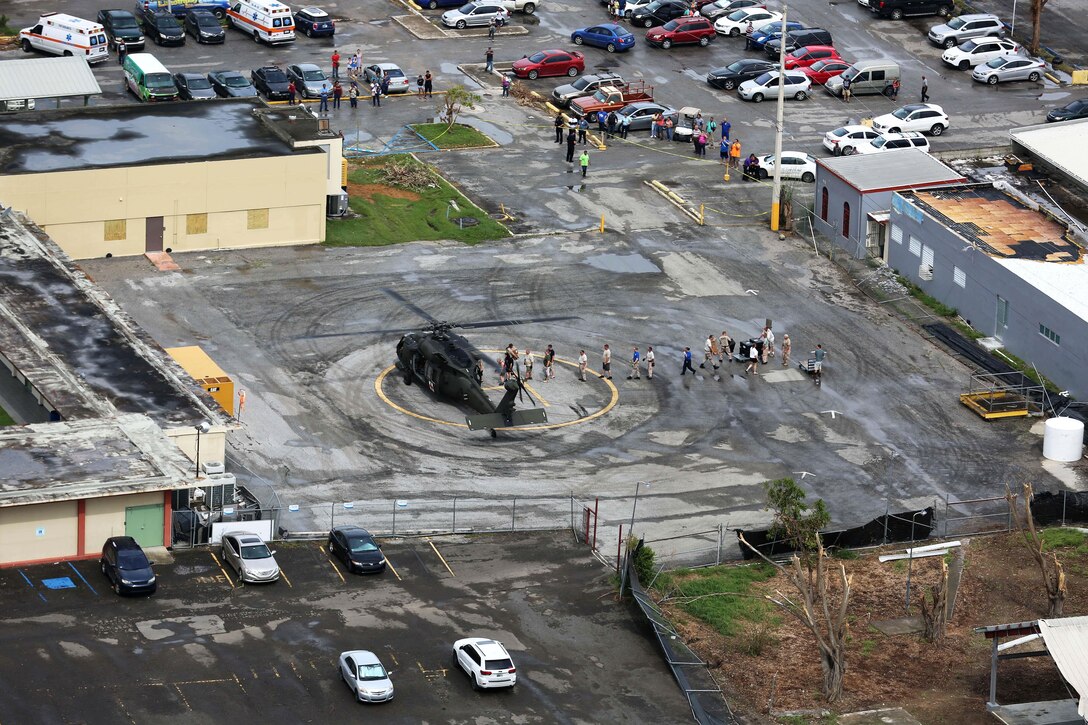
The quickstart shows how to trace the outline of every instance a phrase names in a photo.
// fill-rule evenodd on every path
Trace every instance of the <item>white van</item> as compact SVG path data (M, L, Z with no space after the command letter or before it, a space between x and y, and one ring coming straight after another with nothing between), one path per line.
M40 16L38 23L34 26L20 31L20 44L23 50L28 53L35 49L48 53L61 56L83 56L90 63L102 62L108 58L108 43L103 26L94 22L62 13L50 12Z
M264 41L271 44L295 41L293 15L289 6L273 0L241 0L234 3L227 12L230 24L235 28L252 35L255 42Z

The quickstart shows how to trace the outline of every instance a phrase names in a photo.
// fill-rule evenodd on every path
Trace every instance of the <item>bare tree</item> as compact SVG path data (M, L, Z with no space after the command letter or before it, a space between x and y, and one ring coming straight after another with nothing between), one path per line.
M1038 565L1043 578L1048 600L1048 617L1062 617L1066 588L1066 579L1063 567L1055 552L1044 552L1043 542L1036 528L1031 511L1031 502L1034 496L1031 483L1023 483L1022 505L1017 501L1018 497L1006 485L1006 497L1011 517L1026 547Z
M440 120L452 126L463 109L472 109L483 100L479 94L471 92L460 84L449 87L442 99L442 104L438 108L440 115Z
M1049 0L1031 0L1032 26L1032 33L1030 45L1030 53L1033 55L1038 55L1040 43L1040 29L1043 10Z
M923 636L926 641L939 645L943 643L946 635L947 591L949 572L947 564L942 558L941 562L941 572L937 582L932 585L928 592L922 590L920 607L924 626Z
M774 561L747 541L741 533L740 541L764 560L777 568L796 590L798 596L795 600L779 591L765 597L794 617L811 632L816 641L823 677L823 692L828 702L835 702L842 694L846 669L846 641L848 629L847 615L851 589L851 580L842 564L832 569L819 531L830 519L823 501L819 500L810 508L804 501L804 492L792 479L786 478L767 483L768 506L776 513L771 533L790 544L796 550L786 564Z

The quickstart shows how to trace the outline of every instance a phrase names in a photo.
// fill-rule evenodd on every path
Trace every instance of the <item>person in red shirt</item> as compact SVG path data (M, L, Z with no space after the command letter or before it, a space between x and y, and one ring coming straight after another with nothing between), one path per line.
M297 90L293 80L289 82L288 90L289 98L289 105L295 105L296 95Z
M340 57L338 50L333 49L334 51L331 57L332 67L332 79L335 80L339 79L339 75Z

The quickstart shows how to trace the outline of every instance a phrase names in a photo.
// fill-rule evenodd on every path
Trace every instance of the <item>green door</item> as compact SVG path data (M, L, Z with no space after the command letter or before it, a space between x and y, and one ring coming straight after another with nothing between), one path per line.
M133 537L141 547L163 547L164 515L164 504L159 504L125 507L125 527L126 535Z

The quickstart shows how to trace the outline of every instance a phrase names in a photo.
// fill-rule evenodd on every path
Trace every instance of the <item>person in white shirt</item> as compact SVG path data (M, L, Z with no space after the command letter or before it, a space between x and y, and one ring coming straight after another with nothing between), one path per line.
M588 357L585 351L581 350L579 355L578 362L579 377L580 381L586 381L586 372L588 364Z
M654 351L652 346L648 346L645 358L647 366L648 375L648 379L652 379L655 365L655 358Z
M526 373L524 380L533 380L532 371L533 373L534 360L533 355L529 349L526 349L523 360Z
M610 381L612 378L611 371L611 357L612 355L608 344L605 344L602 352L602 366L603 372L598 376L603 379L608 378Z

